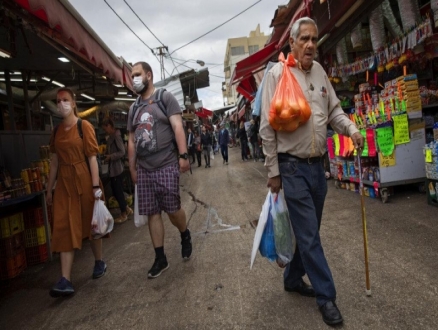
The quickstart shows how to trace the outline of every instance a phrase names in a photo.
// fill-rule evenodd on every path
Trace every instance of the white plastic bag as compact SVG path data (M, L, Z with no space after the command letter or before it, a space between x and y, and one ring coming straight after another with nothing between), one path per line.
M134 210L134 222L136 227L140 227L146 225L148 222L148 216L146 215L140 215L139 213L138 200L137 185L135 185L135 191Z
M113 230L114 220L111 214L106 207L103 200L97 199L94 205L93 216L91 224L92 234L93 239L98 239L104 236L109 233Z
M270 190L269 190L262 208L256 230L254 239L252 252L251 254L251 258L250 269L252 269L253 264L258 251L263 233L265 228L269 213L271 194Z
M209 149L210 151L210 157L213 161L214 159L214 154L213 149L210 145Z

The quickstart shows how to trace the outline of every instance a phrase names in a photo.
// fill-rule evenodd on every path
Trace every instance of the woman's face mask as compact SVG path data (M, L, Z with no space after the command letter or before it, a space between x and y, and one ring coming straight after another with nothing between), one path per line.
M61 115L64 118L68 117L72 110L71 102L67 101L59 101L57 107L58 111Z

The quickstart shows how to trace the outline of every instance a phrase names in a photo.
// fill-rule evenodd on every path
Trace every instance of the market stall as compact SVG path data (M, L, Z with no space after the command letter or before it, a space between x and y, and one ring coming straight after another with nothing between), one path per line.
M2 2L2 11L0 47L0 64L2 68L0 75L0 257L0 280L7 280L20 274L27 266L51 260L50 235L51 210L47 207L45 199L45 187L50 165L48 146L52 128L62 120L56 109L56 92L59 87L67 86L77 94L76 102L79 110L91 122L96 125L96 132L99 136L99 113L111 113L121 121L126 120L120 114L128 109L114 100L119 88L125 85L130 88L130 66L125 62L114 55L76 12L67 1L27 0L7 0Z

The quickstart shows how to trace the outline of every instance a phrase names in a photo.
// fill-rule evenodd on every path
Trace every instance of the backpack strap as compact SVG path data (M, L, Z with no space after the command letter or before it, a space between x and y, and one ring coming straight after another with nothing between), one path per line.
M53 135L55 139L57 131L59 128L59 124L57 124L54 128L54 134Z
M156 94L154 95L156 96L154 102L158 105L160 109L165 115L167 118L167 109L164 103L163 99L163 95L166 90L167 89L161 88L159 89L158 89Z
M78 118L77 123L78 132L81 139L83 139L82 123L82 119L80 118Z
M138 109L141 102L141 96L138 96L133 106L132 112L133 110L133 115L132 120L134 124L135 119L138 114Z

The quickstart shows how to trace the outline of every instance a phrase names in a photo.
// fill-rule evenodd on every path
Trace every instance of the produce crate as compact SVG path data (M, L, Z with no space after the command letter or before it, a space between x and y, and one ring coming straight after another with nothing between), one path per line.
M23 214L23 219L25 228L33 228L38 227L44 225L43 207L37 207L35 208L30 208L24 211ZM50 205L47 205L47 210L48 222L51 223L52 221L52 210Z
M39 226L41 227L26 229L25 232L25 246L28 247L32 247L44 244L46 243L46 239L45 228L44 226Z
M0 259L4 259L13 257L20 252L25 246L24 237L24 233L22 232L17 234L16 234L8 238L0 239Z
M28 247L25 249L27 265L35 265L41 263L42 263L48 260L48 254L47 245L45 244L44 244L32 247Z
M0 227L1 229L0 238L7 238L18 233L22 232L24 229L23 214L20 212L7 217L1 218L0 221Z
M4 259L0 259L0 280L10 279L17 276L27 267L25 250L23 247L20 252L13 257Z

